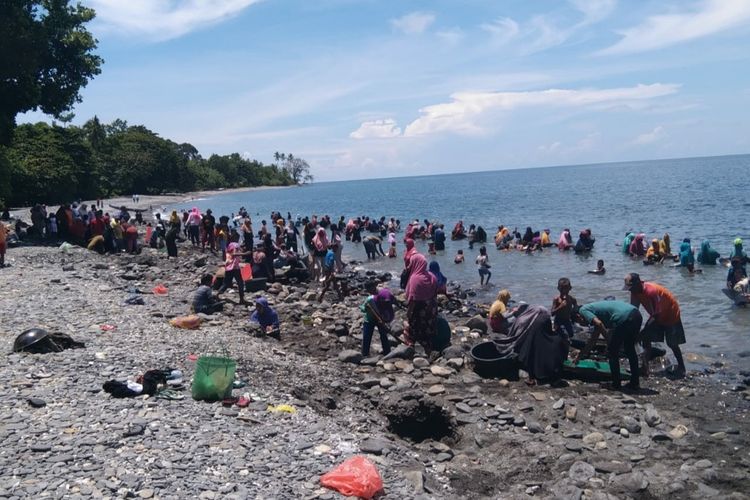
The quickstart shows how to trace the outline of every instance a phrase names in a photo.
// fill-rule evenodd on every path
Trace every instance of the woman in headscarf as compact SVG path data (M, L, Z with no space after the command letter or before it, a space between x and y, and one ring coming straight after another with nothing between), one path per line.
M454 227L453 231L452 232L452 240L458 240L466 238L465 227L464 229L463 221L459 220Z
M733 249L730 254L729 258L731 259L738 258L742 260L743 264L746 264L748 261L748 257L746 253L743 248L743 240L740 238L736 238L733 243Z
M574 249L576 253L584 253L592 251L596 239L592 237L591 229L586 229L581 231L579 235L579 239L576 244L575 249Z
M410 238L405 238L404 242L406 248L403 259L404 261L404 268L401 273L400 278L400 288L406 289L407 284L409 276L409 265L411 257L417 253L414 240Z
M499 351L512 352L516 354L522 367L530 376L526 384L535 385L538 380L555 381L561 376L564 361L567 359L569 344L564 337L553 332L550 312L542 306L528 305L520 309L513 324L511 325L507 336L494 336Z
M168 223L168 229L165 235L165 239L168 257L172 257L177 258L177 250L176 239L179 234L181 227L181 221L175 209L171 213Z
M688 238L684 238L680 246L679 259L680 259L679 264L680 267L686 267L689 269L693 266L695 261L693 251L691 245L691 240Z
M700 264L707 265L715 265L717 260L720 256L719 253L710 246L710 241L706 239L702 241L700 250L697 256L697 260Z
M651 241L651 245L647 250L644 262L644 264L649 264L660 263L663 261L664 257L660 250L659 240L654 239Z
M531 227L527 227L523 236L521 242L524 246L529 245L532 243L534 237L534 233Z
M506 316L507 308L511 295L507 289L503 289L498 294L496 299L491 306L489 312L489 321L491 330L495 333L507 334L509 324Z
M569 250L572 246L572 238L570 234L570 230L566 227L561 234L557 246L560 251L564 251Z
M258 297L255 302L256 308L250 317L250 321L259 325L262 333L277 338L280 336L280 326L277 312L271 307L265 297Z
M626 254L630 254L630 247L632 243L636 236L636 234L632 231L627 233L623 241L622 246L622 252Z
M668 233L665 233L662 239L659 241L660 251L666 258L671 258L672 256L670 240L670 237Z
M313 252L313 279L320 277L323 267L323 261L328 249L329 241L325 229L321 227L319 227L316 232L314 237L312 238Z
M407 313L407 319L404 330L404 340L407 345L412 345L416 342L420 343L428 354L432 351L432 342L437 332L437 321L438 308L436 299L437 293L437 283L435 277L429 272L426 257L416 252L409 260L409 277L405 292L408 304Z
M436 261L431 261L429 264L429 269L430 273L432 273L436 280L437 288L437 294L442 294L447 295L447 279L442 273L440 269L439 263Z
M197 246L200 242L200 226L202 217L198 208L193 206L188 216L186 224L189 238L193 246Z
M632 241L629 247L628 253L632 257L642 257L646 254L646 249L644 239L645 235L642 233L638 233Z

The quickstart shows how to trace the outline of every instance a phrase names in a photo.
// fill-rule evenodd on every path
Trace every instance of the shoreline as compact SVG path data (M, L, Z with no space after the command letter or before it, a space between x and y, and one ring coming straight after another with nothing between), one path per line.
M361 360L351 354L361 343L361 296L316 302L317 284L275 286L263 293L276 307L282 323L281 340L247 334L247 309L230 302L224 312L206 319L198 330L179 330L168 325L168 318L185 314L199 274L219 264L219 259L182 243L178 260L167 260L162 252L145 248L142 255L99 255L77 247L67 255L52 247L19 247L14 266L0 271L0 332L7 353L20 330L37 325L64 332L85 343L87 348L42 355L9 354L0 358L0 375L9 383L0 400L9 411L0 416L4 449L0 464L7 472L0 484L2 494L38 497L64 489L70 494L172 498L212 493L211 497L240 498L273 495L286 498L336 499L340 496L320 487L319 477L350 456L363 454L373 461L383 478L386 492L381 498L558 498L564 491L570 498L653 497L703 498L716 495L740 499L750 490L745 450L750 443L750 397L696 371L678 382L655 376L642 382L647 391L636 395L608 392L594 383L573 379L563 388L477 377L464 350L430 362L418 353L413 360ZM192 401L189 381L195 367L188 354L213 354L226 350L237 363L237 377L248 384L234 394L247 394L252 401L246 409ZM100 389L105 380L131 378L147 370L169 366L184 371L187 388L182 401L142 397L114 399ZM424 420L420 426L430 429L446 426L450 433L417 442L396 432L389 422L393 416L407 417L424 405L440 409L442 423ZM143 295L143 306L122 305L130 285L146 292L161 282L169 288L168 296ZM465 324L471 314L445 307L444 312L453 327ZM295 414L269 413L268 405L292 404ZM30 407L27 398L43 399L45 407ZM102 323L116 326L113 331L101 331ZM312 326L304 324L303 315L313 318ZM381 351L376 338L371 353ZM236 292L226 296L236 302Z
M153 207L152 211L156 211L158 207L168 207L176 204L188 202L196 198L207 198L225 194L249 192L274 189L293 188L299 186L255 186L251 187L229 188L217 190L206 190L182 193L165 194L157 195L139 195L140 199L139 203L133 203L132 196L121 196L103 199L104 207L104 211L112 210L109 205L119 206L124 205L130 208L142 208ZM12 217L30 220L30 216L29 212L32 207L16 207L8 210ZM47 205L48 212L56 210L60 205ZM97 202L95 200L82 200L88 206ZM144 212L144 218L151 217L151 210Z

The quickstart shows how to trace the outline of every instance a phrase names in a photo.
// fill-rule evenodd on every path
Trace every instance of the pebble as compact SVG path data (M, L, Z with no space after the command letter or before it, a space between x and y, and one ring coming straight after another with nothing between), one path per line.
M446 390L444 386L440 384L434 384L427 389L427 394L434 396L436 395L443 394Z
M453 374L453 370L441 366L435 365L430 368L431 373L436 376L441 377L447 377Z
M575 484L584 484L594 477L596 472L594 467L586 462L576 461L571 466L568 471L568 476Z
M565 417L566 419L571 421L575 421L577 416L577 408L574 406L568 406L565 411Z
M419 357L415 357L412 362L413 366L420 369L429 367L430 365L429 361L425 358Z
M565 406L565 399L561 398L560 398L553 404L552 408L555 410L560 410L564 408Z
M589 445L593 445L600 442L605 441L604 435L598 432L593 432L589 434L588 434L583 437L583 441L584 443Z

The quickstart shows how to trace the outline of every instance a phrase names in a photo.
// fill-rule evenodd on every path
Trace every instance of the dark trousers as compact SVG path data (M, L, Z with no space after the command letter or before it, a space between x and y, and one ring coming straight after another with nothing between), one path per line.
M236 281L238 286L239 292L240 301L244 301L244 297L245 285L242 277L240 268L236 268L232 270L226 270L222 285L218 291L219 295L225 291L232 286L232 282Z
M365 356L369 355L371 343L375 328L377 326L380 337L382 349L384 355L390 353L390 345L386 329L374 323L366 322L363 325L363 332L362 355Z
M616 327L611 334L608 345L608 354L613 386L617 387L621 385L621 376L619 364L619 356L620 348L622 347L629 361L631 375L630 384L637 387L639 384L639 367L637 354L635 348L635 344L640 331L642 320L640 312L635 310L626 321Z
M190 240L193 245L196 246L200 243L200 229L198 225L189 225L187 227Z

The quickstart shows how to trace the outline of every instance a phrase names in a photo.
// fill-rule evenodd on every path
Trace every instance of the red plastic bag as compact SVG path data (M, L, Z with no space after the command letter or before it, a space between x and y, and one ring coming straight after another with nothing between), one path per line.
M354 496L366 499L370 499L383 490L383 483L380 475L376 467L370 460L363 456L355 456L348 459L334 469L323 475L320 480L322 486L337 491L342 494L348 496Z
M167 295L168 293L168 288L166 287L162 284L158 284L152 289L153 294L158 295Z

